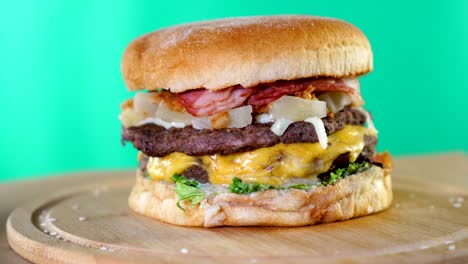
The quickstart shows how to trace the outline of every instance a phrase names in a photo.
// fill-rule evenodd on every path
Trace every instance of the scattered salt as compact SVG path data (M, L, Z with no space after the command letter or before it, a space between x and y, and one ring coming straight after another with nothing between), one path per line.
M456 246L454 245L449 245L448 248L448 250L452 251L456 249Z
M55 236L57 235L57 232L51 232L50 235Z
M104 246L101 246L100 249L101 250L105 251L109 249L108 248Z
M182 254L186 254L190 251L186 248L181 248L180 251Z
M44 233L48 234L50 232L47 230L43 230Z
M446 244L446 245L454 243L454 241L452 240L447 240L443 242Z
M454 208L460 208L462 205L464 201L464 198L460 196L458 197L451 197L449 198L449 202L451 203Z
M81 216L77 219L80 221L85 221L87 218L83 216Z
M424 250L430 247L426 245L422 245L424 246L420 246L419 249Z

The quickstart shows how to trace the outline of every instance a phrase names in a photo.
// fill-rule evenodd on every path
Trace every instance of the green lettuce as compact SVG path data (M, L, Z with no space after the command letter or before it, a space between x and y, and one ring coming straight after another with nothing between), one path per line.
M313 186L315 185L313 184L298 184L294 185L288 186L288 188L293 189L306 190L312 187Z
M228 188L229 188L230 192L238 194L247 194L255 192L263 191L271 189L279 190L290 189L296 189L305 190L310 188L315 185L313 184L299 184L293 185L286 187L274 185L264 184L253 182L252 183L244 182L240 179L236 177L234 177L231 184L230 184Z
M177 207L185 211L185 210L180 204L181 201L191 201L192 206L193 206L201 202L206 196L205 192L201 191L199 188L200 183L195 180L190 180L183 176L178 174L174 174L171 178L175 183L175 191L178 197Z
M264 191L270 189L281 189L283 188L279 186L275 186L267 184L255 183L257 182L251 183L244 182L239 178L235 177L232 179L232 183L228 187L230 192L238 194L247 194L260 191Z
M338 168L331 172L329 176L328 177L324 177L321 179L321 183L326 186L328 185L332 185L336 183L336 181L347 176L364 171L370 168L372 164L366 161L364 161L360 163L354 162L355 163L350 163L347 168Z
M278 186L253 182L243 182L239 177L234 177L231 184L228 186L230 192L238 194L249 194L254 192L263 191L271 189L281 190L288 189L293 189L306 190L312 187L317 184L301 184L291 185L287 187ZM350 175L364 171L371 167L371 163L365 161L358 163L351 163L345 168L338 168L334 170L328 175L320 178L321 184L325 186L334 184L340 179Z

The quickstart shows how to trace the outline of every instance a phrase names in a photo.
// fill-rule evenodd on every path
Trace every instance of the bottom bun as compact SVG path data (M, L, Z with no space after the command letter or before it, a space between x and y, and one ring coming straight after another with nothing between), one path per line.
M366 171L346 177L329 186L316 186L306 190L291 189L283 190L270 190L248 194L237 194L226 192L210 194L197 205L193 206L188 203L181 202L185 211L176 206L178 199L174 189L174 184L163 181L154 181L137 175L136 183L129 197L129 205L131 209L143 215L171 224L186 226L202 226L206 227L227 226L300 226L344 220L381 211L389 207L392 201L391 176L383 169L377 166L373 166Z

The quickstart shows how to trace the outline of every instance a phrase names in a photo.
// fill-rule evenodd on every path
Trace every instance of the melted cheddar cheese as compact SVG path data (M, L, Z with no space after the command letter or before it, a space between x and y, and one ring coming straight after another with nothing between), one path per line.
M345 126L343 129L329 136L329 143L327 148L323 149L319 143L307 143L279 144L269 147L261 148L251 151L226 155L209 155L196 157L176 152L160 158L156 157L150 157L147 166L147 170L152 179L170 181L171 176L175 173L181 173L186 169L194 165L202 166L208 173L210 183L217 184L230 184L233 177L238 177L244 181L278 185L285 183L292 178L315 179L318 174L328 171L332 163L340 154L349 153L349 161L354 162L362 151L365 145L364 136L374 134L371 130L362 126Z

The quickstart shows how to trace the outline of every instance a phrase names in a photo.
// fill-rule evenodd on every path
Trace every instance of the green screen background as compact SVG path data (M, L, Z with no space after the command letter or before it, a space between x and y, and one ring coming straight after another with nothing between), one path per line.
M460 150L468 151L467 129L468 113L467 107L468 91L467 87L468 1L461 0L443 1L284 1L130 1L89 0L75 1L49 0L19 0L15 1L0 1L0 114L0 181L86 170L136 167L136 151L129 145L124 149L120 144L120 124L117 118L120 102L133 95L126 91L120 73L120 60L124 49L131 40L147 32L163 27L186 22L234 16L278 14L311 14L341 18L350 22L362 29L371 41L375 59L375 71L361 79L361 88L369 110L373 113L376 125L380 132L379 150L389 149L394 155L429 153Z

